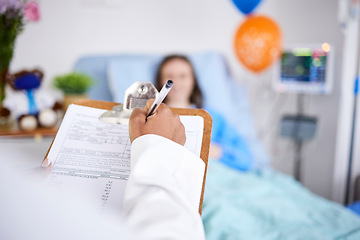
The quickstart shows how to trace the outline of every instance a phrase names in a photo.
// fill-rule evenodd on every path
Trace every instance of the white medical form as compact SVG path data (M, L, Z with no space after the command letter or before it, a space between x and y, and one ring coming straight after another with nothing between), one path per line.
M55 187L68 188L81 194L87 195L90 201L94 201L96 206L103 210L119 210L122 206L122 200L127 180L130 173L130 154L131 146L128 125L123 125L100 122L98 117L107 110L105 110L71 104L68 109L47 157L52 164L52 169L50 174L47 179L47 182ZM196 155L200 157L203 136L204 120L201 116L179 116L185 128L186 140L185 146Z

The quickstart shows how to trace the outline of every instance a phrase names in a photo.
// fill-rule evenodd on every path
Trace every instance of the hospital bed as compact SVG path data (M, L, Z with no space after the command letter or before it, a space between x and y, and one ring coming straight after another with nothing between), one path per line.
M244 172L229 167L215 160L210 160L208 170L203 211L203 220L207 239L352 239L360 239L360 218L342 206L317 196L309 191L291 177L280 173L271 169L269 158L266 153L263 146L256 136L250 112L246 89L237 83L232 77L222 56L214 52L207 52L188 55L193 64L204 98L205 106L215 110L224 116L227 121L244 139L253 157L253 166L251 170ZM108 101L123 102L125 90L135 81L153 81L157 67L163 56L156 55L119 54L121 55L97 55L80 57L74 66L74 70L89 74L97 81L96 85L89 93L89 98Z

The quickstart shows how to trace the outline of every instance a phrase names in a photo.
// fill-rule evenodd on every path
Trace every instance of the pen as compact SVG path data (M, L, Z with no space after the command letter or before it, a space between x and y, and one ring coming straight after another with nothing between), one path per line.
M147 114L146 119L153 114L154 114L159 106L163 101L165 97L166 97L170 90L173 85L173 81L171 80L167 80L167 81L162 88L160 92L155 99L153 103L149 109Z

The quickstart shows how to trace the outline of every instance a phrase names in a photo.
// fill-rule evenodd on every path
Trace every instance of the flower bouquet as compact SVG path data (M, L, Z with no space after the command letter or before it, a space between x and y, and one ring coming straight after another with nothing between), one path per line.
M0 0L0 126L1 124L1 117L6 117L10 114L9 110L5 109L2 105L5 98L5 85L8 77L8 73L9 67L13 54L15 43L16 38L22 31L27 21L39 21L39 10L38 5L35 1L13 0Z

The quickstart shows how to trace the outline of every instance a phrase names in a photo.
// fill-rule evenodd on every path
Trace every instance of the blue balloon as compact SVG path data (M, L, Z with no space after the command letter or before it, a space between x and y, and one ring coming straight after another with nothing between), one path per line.
M241 12L247 15L248 14L249 14L258 6L261 1L262 0L232 0L232 1Z

